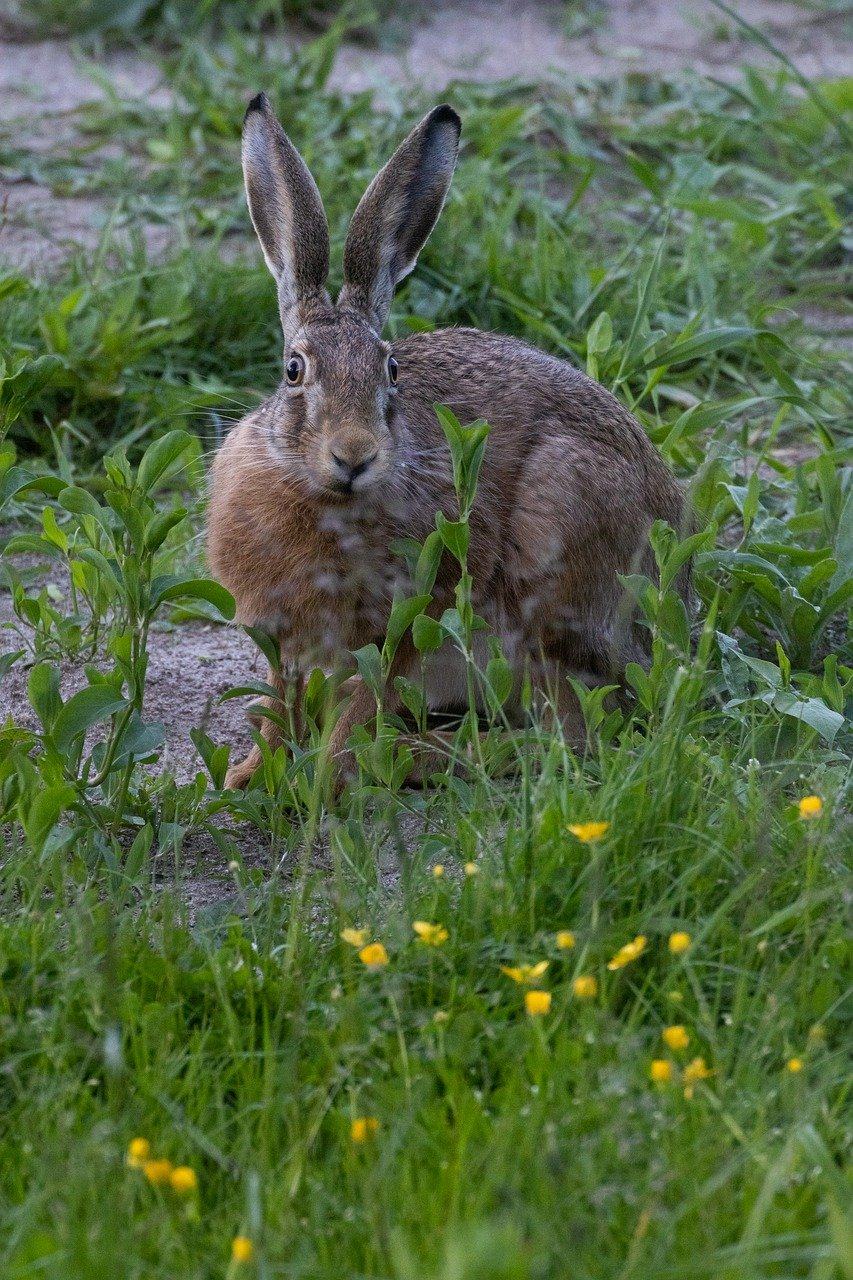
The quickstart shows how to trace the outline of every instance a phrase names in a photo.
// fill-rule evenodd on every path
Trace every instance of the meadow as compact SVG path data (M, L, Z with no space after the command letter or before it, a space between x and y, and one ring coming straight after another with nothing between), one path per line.
M334 288L347 219L376 167L433 100L424 90L341 91L329 77L346 28L338 21L286 52L249 5L233 4L226 28L183 39L181 4L120 5L121 23L84 21L110 6L76 6L87 54L138 40L156 46L161 90L132 100L108 84L38 148L17 125L0 126L1 165L66 197L84 193L107 211L99 243L70 248L49 273L23 270L0 249L0 710L0 1275L19 1280L365 1276L441 1280L850 1278L850 1010L849 886L853 559L849 227L853 84L803 78L784 54L728 77L626 74L577 84L455 81L445 93L464 119L461 158L442 220L392 307L390 334L460 323L515 333L585 368L629 406L690 493L698 532L653 531L660 579L628 582L654 640L651 669L629 668L630 711L582 693L590 745L581 755L535 718L514 734L502 722L502 658L470 676L489 690L482 745L470 714L460 720L448 763L423 790L404 785L412 757L403 725L388 717L356 736L360 778L330 800L322 671L306 691L307 741L270 754L248 792L223 790L233 725L263 684L250 673L217 697L180 697L187 664L227 643L234 603L205 567L203 537L208 457L228 425L272 390L282 373L273 283L251 238L238 167L244 101L264 86L316 178L329 212ZM479 438L448 417L463 523L476 483ZM176 709L151 715L150 658L168 640ZM472 649L464 572L455 614L421 640ZM384 648L359 653L361 669L375 679L418 608L401 601ZM670 585L691 554L699 609L689 618ZM28 6L41 35L65 19L51 0Z

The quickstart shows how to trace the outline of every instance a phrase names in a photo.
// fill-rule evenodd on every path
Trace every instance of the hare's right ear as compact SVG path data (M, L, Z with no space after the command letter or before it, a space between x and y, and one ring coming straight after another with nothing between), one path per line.
M318 189L305 163L282 129L265 94L261 93L250 102L244 120L242 150L244 178L250 214L268 266L277 283L280 314L286 343L301 324L303 312L314 304L329 305L325 285L329 264L329 238L327 221Z
M366 315L379 332L387 317L396 284L410 272L441 211L451 181L457 157L461 125L458 114L446 104L433 109L406 138L367 189L352 218L344 249L344 286L337 304L352 307Z

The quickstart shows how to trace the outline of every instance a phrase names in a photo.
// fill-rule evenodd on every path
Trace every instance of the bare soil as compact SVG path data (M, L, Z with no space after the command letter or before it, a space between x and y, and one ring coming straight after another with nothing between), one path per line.
M419 7L403 49L388 52L348 43L339 51L330 82L345 90L373 89L378 99L417 83L438 94L457 77L490 80L514 76L528 80L608 78L630 72L675 72L687 68L723 78L736 78L743 64L769 65L773 55L708 0L606 0L595 19L571 34L566 25L567 6L540 0L445 0ZM73 110L104 95L103 76L121 96L168 103L169 95L154 60L133 52L114 52L91 64L66 40L25 43L11 38L14 26L3 23L4 3L0 0L0 136L35 153L74 138ZM0 260L48 276L74 247L94 248L112 211L97 197L56 195L24 174L0 173ZM840 14L812 11L783 0L737 0L736 11L811 78L848 74L853 58L853 42ZM154 256L168 248L172 232L161 224L137 227Z

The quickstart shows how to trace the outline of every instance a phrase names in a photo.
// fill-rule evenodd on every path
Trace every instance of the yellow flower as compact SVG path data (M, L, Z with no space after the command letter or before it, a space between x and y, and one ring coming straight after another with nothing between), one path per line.
M690 1038L684 1026L679 1024L665 1027L662 1032L662 1038L667 1047L675 1051L685 1049L689 1043Z
M690 1084L703 1079L709 1078L713 1073L707 1066L703 1057L697 1056L688 1063L684 1069L683 1076L685 1083Z
M555 942L558 949L563 950L568 950L574 948L576 941L575 934L569 930L559 930L555 936Z
M361 948L358 953L359 957L364 965L370 968L379 968L385 966L389 963L389 959L387 951L383 944L378 942L373 942Z
M671 1082L673 1071L672 1065L667 1059L656 1059L651 1062L649 1074L651 1080L655 1083L661 1085Z
M532 965L526 964L515 967L507 966L501 966L501 971L515 982L524 985L530 984L536 981L545 973L549 966L549 962L545 960Z
M142 1170L148 1181L154 1185L160 1186L169 1184L173 1170L171 1162L166 1159L147 1159L142 1164Z
M684 1095L685 1099L692 1099L694 1092L694 1086L696 1082L709 1078L713 1073L707 1066L703 1057L697 1056L686 1065L683 1072L683 1079L685 1084Z
M608 963L608 970L613 971L620 969L638 958L645 948L647 939L642 935L638 935L633 941L624 945Z
M573 993L576 998L584 1000L595 998L598 992L598 981L593 975L583 974L578 976L573 980L572 987Z
M550 992L538 990L530 990L525 993L525 1007L528 1014L532 1017L541 1016L547 1014L550 1009L552 1001L552 997Z
M798 1073L802 1071L804 1066L804 1063L802 1059L798 1057L791 1057L787 1063L787 1070L792 1073Z
M151 1150L150 1142L145 1137L138 1137L131 1140L128 1146L126 1157L126 1163L128 1167L136 1169L142 1168L144 1162L149 1159Z
M231 1253L232 1261L237 1264L248 1263L253 1259L254 1253L254 1246L252 1241L246 1236L239 1235L234 1237L232 1242Z
M449 1013L445 1010L438 1008L433 1015L433 1022L436 1024L442 1024L448 1022L450 1017Z
M820 796L814 795L808 795L800 799L798 803L799 817L805 820L816 818L821 815L823 807L823 802Z
M688 950L691 945L691 936L688 932L682 931L677 931L670 934L668 944L669 952L674 955L682 954Z
M575 824L568 824L568 831L583 843L591 843L600 840L606 833L611 825L609 821L600 821Z
M341 939L353 947L359 949L364 948L367 943L369 935L368 930L359 928L347 927L342 930L340 934Z
M432 868L432 873L435 878L442 878L445 872L445 868L443 864L437 863Z
M173 1189L180 1194L189 1194L195 1191L198 1185L196 1173L190 1166L178 1166L171 1171L170 1178L170 1183Z
M480 868L477 862L473 861L465 862L464 869L465 877L472 877L480 873Z
M352 1120L350 1132L352 1141L357 1144L364 1143L378 1132L380 1126L380 1122L377 1118L370 1116L360 1116Z
M447 929L439 924L422 921L414 921L413 928L421 941L430 946L439 946L447 940L449 935Z

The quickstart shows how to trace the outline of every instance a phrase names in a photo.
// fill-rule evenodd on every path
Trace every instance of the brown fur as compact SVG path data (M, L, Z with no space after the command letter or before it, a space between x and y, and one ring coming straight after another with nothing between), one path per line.
M678 526L684 518L680 491L640 426L609 392L569 365L511 338L464 328L414 335L388 346L375 330L390 302L390 289L370 285L369 272L396 274L418 251L442 205L443 193L456 153L446 109L438 108L406 141L381 173L381 202L373 183L353 220L358 241L344 253L358 279L347 281L337 308L317 295L323 282L309 277L286 352L305 358L305 381L296 389L285 384L231 433L213 464L208 549L213 571L237 599L239 619L279 635L283 656L299 665L330 664L351 650L382 639L394 593L408 590L402 559L390 550L397 539L425 539L440 508L451 519L457 514L449 452L432 406L446 403L464 423L483 417L492 425L471 520L470 562L476 608L501 638L519 678L528 662L538 683L559 690L559 712L569 722L577 712L565 678L567 671L596 682L618 676L628 660L645 660L645 639L627 614L617 574L654 571L647 530L658 517ZM373 715L373 695L356 679L347 708L336 726L332 751L342 756L351 727ZM429 701L436 708L458 702L458 677L440 656L426 673ZM420 660L409 639L400 646L393 674L419 678ZM366 224L391 199L396 215L375 228L372 267L365 258ZM436 585L436 612L451 604L455 578L446 557ZM244 785L261 759L256 750L229 774L229 785ZM402 200L417 232L398 254ZM423 192L417 191L418 157L428 154ZM387 361L391 352L399 365L398 386L391 385ZM275 744L279 733L267 719L262 732ZM403 175L395 196L393 162ZM289 251L299 256L298 233ZM287 279L299 276L285 261ZM392 679L387 700L395 706Z

